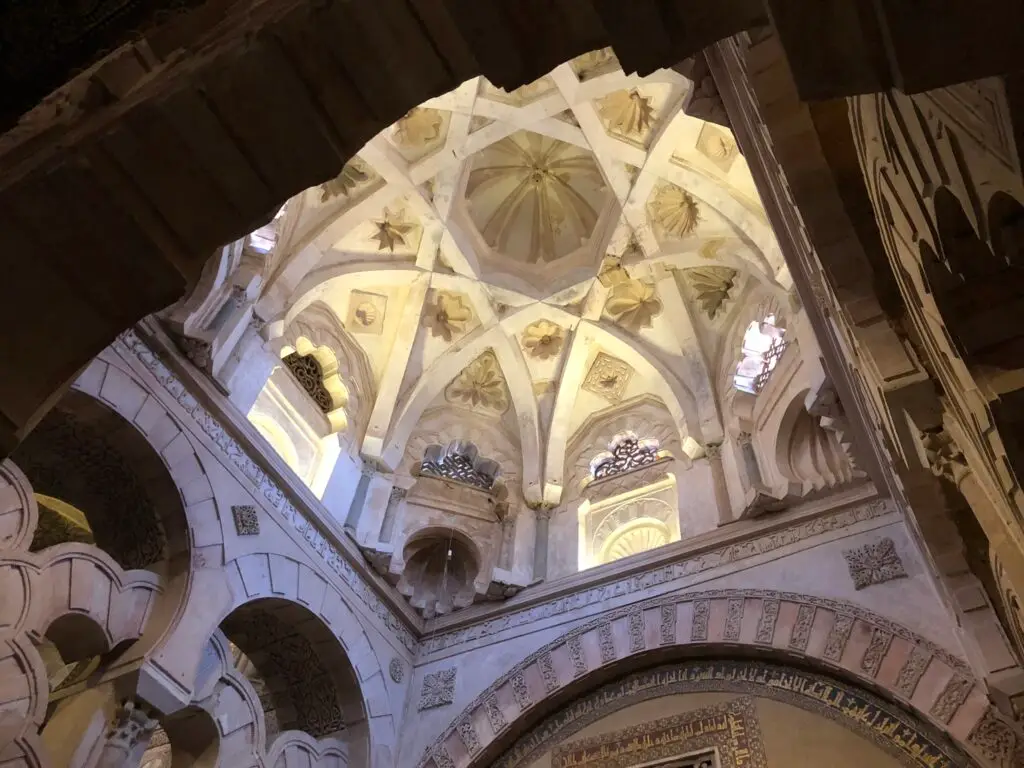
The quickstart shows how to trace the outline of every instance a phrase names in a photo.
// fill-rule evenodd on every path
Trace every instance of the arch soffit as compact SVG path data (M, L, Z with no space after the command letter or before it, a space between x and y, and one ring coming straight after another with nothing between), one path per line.
M763 657L766 652L782 663L794 663L844 678L870 691L877 691L948 736L953 742L975 755L968 739L982 720L992 716L986 692L963 660L903 626L846 601L765 590L718 590L660 597L613 610L573 628L526 657L481 692L424 751L417 768L439 768L444 765L475 766L473 756L487 750L492 743L507 738L518 719L540 717L544 704L569 686L591 677L605 679L613 666L642 661L654 651L661 660L666 652L681 651L706 655L717 649L732 657L747 652ZM506 684L513 690L514 707L502 707L500 719L493 716L497 690ZM470 750L463 738L469 729L477 747ZM478 727L481 723L492 723L490 730ZM930 683L920 685L927 671ZM453 755L464 756L450 764Z
M313 569L276 553L252 553L233 561L229 574L233 598L229 607L219 615L210 617L208 626L202 631L194 630L193 636L208 638L214 636L223 620L237 609L262 599L272 599L294 604L308 611L337 641L353 670L358 684L358 694L369 735L368 740L369 755L361 756L349 749L350 764L370 765L374 768L391 768L383 754L394 754L396 739L392 702L382 667L359 618L339 592L329 586ZM296 573L296 578L285 580L283 586L276 583L272 586L264 576L268 568L270 573ZM355 730L363 729L361 723Z

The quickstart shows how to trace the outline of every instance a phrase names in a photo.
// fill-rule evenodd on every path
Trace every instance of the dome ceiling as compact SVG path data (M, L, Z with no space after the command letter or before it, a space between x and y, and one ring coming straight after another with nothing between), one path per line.
M472 160L465 195L470 217L485 241L499 255L530 264L555 261L586 245L594 231L601 211L612 198L591 151L530 131L520 130L480 151Z
M261 315L271 319L269 337L331 317L363 357L373 387L359 428L363 455L395 469L416 445L467 437L435 434L452 409L475 440L485 440L489 428L500 433L505 475L520 478L526 500L557 499L566 482L566 448L582 425L643 400L661 403L681 442L695 447L722 438L725 370L729 369L734 327L762 301L784 302L791 283L743 158L729 129L688 116L681 109L692 85L677 72L661 70L643 78L622 72L610 51L596 50L509 94L479 77L414 109L367 144L336 179L295 197L272 225L277 240L262 266Z

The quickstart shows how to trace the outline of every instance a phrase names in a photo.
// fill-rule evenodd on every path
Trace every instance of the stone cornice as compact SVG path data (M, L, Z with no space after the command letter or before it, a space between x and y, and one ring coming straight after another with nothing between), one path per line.
M856 524L891 516L896 520L896 508L889 500L874 498L836 511L783 515L750 525L745 536L737 536L734 530L728 538L720 530L687 542L680 542L653 551L650 558L633 565L632 570L623 572L622 568L600 567L553 582L548 589L538 588L524 592L510 605L466 610L462 615L428 624L428 637L421 642L421 655L447 651L468 642L478 641L512 628L520 628L533 623L633 594L639 595L653 588L671 589L676 582L682 587L695 576L751 558L771 553L814 537L843 529Z

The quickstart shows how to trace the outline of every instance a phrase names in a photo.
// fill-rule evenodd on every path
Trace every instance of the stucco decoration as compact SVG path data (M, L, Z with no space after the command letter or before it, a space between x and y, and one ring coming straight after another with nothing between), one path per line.
M646 280L631 279L614 285L611 290L605 306L605 314L624 328L634 333L652 326L654 318L660 314L663 306L653 282Z
M294 352L285 356L282 361L308 395L325 414L331 412L335 408L332 396L324 384L324 372L318 360L311 354L304 355Z
M422 324L431 331L431 335L449 342L466 332L472 322L474 315L468 300L463 294L445 291L436 291L424 305Z
M233 505L231 510L235 528L237 534L242 536L257 535L260 533L260 527L258 514L255 506L251 505Z
M517 434L501 421L495 419L493 412L485 409L472 410L461 408L453 411L453 406L446 405L426 411L408 441L398 472L415 477L419 465L432 445L445 446L468 443L475 445L480 454L500 467L500 476L505 488L514 493L522 475L520 448Z
M604 561L610 563L620 559L652 550L670 543L671 535L667 526L655 524L651 522L643 522L620 533L611 535L606 542L602 543L601 547L605 552Z
M908 576L904 566L897 552L894 541L887 536L876 542L867 544L856 549L842 551L847 563L851 577L857 590Z
M725 267L708 266L687 269L683 271L686 281L692 290L696 299L709 319L715 319L729 298L737 277L737 270Z
M580 81L584 82L598 76L614 70L619 66L618 61L611 47L601 48L578 56L571 60L570 66Z
M752 696L776 700L831 720L873 743L902 764L915 768L957 768L968 763L967 758L938 730L868 692L836 680L789 667L750 661L692 661L678 665L666 666L630 675L577 698L513 743L493 765L497 768L524 768L553 748L552 767L626 768L641 759L662 759L714 747L722 766L733 768L768 767ZM572 736L592 724L630 706L662 697L694 692L721 692L739 694L738 699L617 731L571 741ZM994 750L1004 749L999 735L992 739Z
M494 460L481 456L476 445L468 441L456 441L446 446L436 445L428 446L417 470L421 476L432 476L450 480L484 490L491 490L500 474L500 465Z
M532 358L544 360L557 356L562 349L565 338L565 329L555 323L545 320L539 320L526 327L523 332L523 346L527 354Z
M633 374L633 369L623 361L602 352L597 355L584 380L582 388L595 394L614 404L620 402Z
M591 474L594 479L602 479L613 475L631 471L640 467L653 463L665 455L661 452L657 439L642 438L633 432L626 432L615 436L609 445L608 450L599 453L591 460Z
M482 407L503 414L509 407L510 401L507 387L497 359L493 352L489 350L482 354L461 372L446 388L445 395L448 402L470 408Z
M648 202L648 210L652 223L667 237L680 239L691 234L696 230L701 218L699 206L696 200L689 192L674 184L666 182L657 188Z
M393 212L385 209L380 219L372 220L375 229L371 239L377 241L377 251L387 251L394 253L397 247L407 247L411 245L416 224L406 220L404 211Z
M685 757L678 767L737 768L768 768L768 763L752 698L745 697L722 704L715 705L559 745L552 751L551 768L628 768L640 762L670 759L711 748L711 752L698 757Z
M403 664L397 657L393 657L389 663L389 675L393 682L400 684L403 680L405 675L405 669Z
M738 150L736 142L727 132L716 126L706 123L702 128L697 141L697 150L718 167L723 173L727 173L738 155Z
M466 190L471 218L489 246L502 256L526 263L552 262L577 250L591 237L608 194L603 177L592 155L588 150L533 132L521 130L491 145L479 153L473 160Z
M418 706L419 711L447 705L454 702L457 673L457 668L453 667L426 674L423 679Z
M442 114L435 109L420 107L416 107L408 112L395 123L392 135L395 142L398 146L417 148L425 146L438 139L441 134L441 128L444 121Z
M379 335L383 330L386 314L388 297L380 294L357 290L354 290L350 293L348 319L345 327L352 332Z
M338 176L320 186L320 202L325 203L339 196L350 199L356 197L360 191L370 186L379 178L375 172L358 157L353 157L343 168Z
M648 135L655 117L655 112L650 99L634 89L616 91L603 97L597 102L599 114L609 133L629 139L643 141Z
M361 437L369 417L376 389L372 366L364 349L344 327L332 309L323 301L314 301L289 323L281 336L272 340L272 347L285 353L293 349L300 354L314 356L322 369L324 385L330 393L335 410L328 415L333 431L347 430L355 439ZM354 291L350 296L350 314L357 310L360 303L377 295Z

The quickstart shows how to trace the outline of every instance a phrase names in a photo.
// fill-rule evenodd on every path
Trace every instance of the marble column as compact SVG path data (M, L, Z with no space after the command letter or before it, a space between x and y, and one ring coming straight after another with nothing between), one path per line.
M534 580L546 579L547 574L549 527L551 508L541 507L534 510L536 524L534 558Z
M113 722L107 732L105 742L102 747L96 768L138 768L151 736L157 725L157 720L150 716L143 707L131 700L125 700L115 711Z
M360 471L360 477L348 511L344 525L345 528L353 532L357 529L359 520L361 516L366 502L367 492L370 481L375 473L375 469L372 465L365 463Z
M722 461L722 446L720 442L716 444L709 444L705 446L705 454L711 469L719 524L723 524L731 519L731 506L726 478Z

